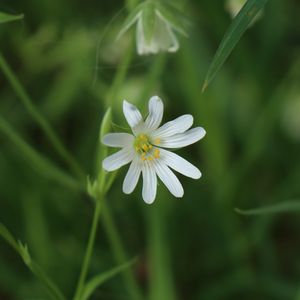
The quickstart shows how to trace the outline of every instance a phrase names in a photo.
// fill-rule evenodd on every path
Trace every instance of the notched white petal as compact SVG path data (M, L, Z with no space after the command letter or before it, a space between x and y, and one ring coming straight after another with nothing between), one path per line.
M169 169L169 167L162 162L160 161L156 161L155 165L155 169L158 176L168 189L175 197L179 198L183 197L184 193L183 187L182 186L180 182L173 172Z
M144 162L143 165L142 171L143 179L143 183L142 196L144 201L148 204L152 204L154 201L156 196L157 188L157 178L152 163L150 166L150 162Z
M130 127L133 128L139 125L142 121L142 116L139 110L132 104L124 100L123 103L123 112L126 119Z
M157 96L154 96L150 98L149 103L149 114L145 122L146 128L152 130L154 130L158 128L162 121L164 108L162 100Z
M197 127L192 129L191 129L183 133L178 134L162 139L161 138L160 145L161 147L170 148L179 148L187 146L197 142L205 136L206 132L202 127Z
M125 194L129 194L133 192L138 182L141 172L141 166L138 158L135 158L132 162L125 177L123 184L123 191Z
M111 155L104 159L102 163L102 167L107 171L114 171L127 164L132 160L135 154L134 150L130 147L126 147L128 148L123 148L123 149Z
M130 134L126 133L109 133L102 138L102 143L107 146L112 147L121 147L121 148L132 145L134 141L134 136Z
M185 132L187 130L192 126L193 122L193 116L188 114L186 114L166 123L162 126L159 128L152 134L153 138L157 138L161 139L172 136L173 135Z
M186 176L194 179L198 179L201 177L201 173L199 169L189 162L175 153L162 149L160 149L160 154L161 158L164 162L166 164L171 168L176 171Z

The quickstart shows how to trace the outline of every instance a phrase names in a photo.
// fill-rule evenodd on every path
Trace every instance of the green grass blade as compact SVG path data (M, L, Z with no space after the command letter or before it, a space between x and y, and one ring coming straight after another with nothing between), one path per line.
M202 89L204 91L216 75L234 48L237 44L241 37L257 14L264 6L268 0L248 0L238 14L233 20L231 24L225 34L218 48L211 64L206 75L204 83Z
M271 214L278 213L295 212L299 212L300 210L300 200L294 200L290 201L285 201L285 202L272 205L259 208L245 210L243 209L236 208L235 211L240 214L245 215L258 215Z
M91 279L85 286L82 293L81 300L87 300L93 293L97 288L108 280L112 278L133 265L133 264L138 260L135 258L110 270L100 274Z
M0 116L0 130L8 137L18 150L31 165L34 168L42 175L46 177L54 180L70 188L78 190L82 188L81 183L66 173L58 167L52 163L49 159L40 154L22 139L8 123Z
M14 21L16 21L21 19L25 16L23 14L15 15L7 14L9 13L0 12L0 24L3 23Z

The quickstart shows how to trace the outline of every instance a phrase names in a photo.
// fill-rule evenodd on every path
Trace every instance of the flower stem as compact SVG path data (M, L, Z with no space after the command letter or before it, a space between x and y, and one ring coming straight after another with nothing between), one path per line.
M109 106L113 107L113 104L115 100L117 94L120 89L121 84L123 83L127 73L128 69L133 57L133 51L134 47L132 39L129 46L119 67L118 68L115 76L112 85L109 90L106 98L107 100L107 106Z
M10 67L2 54L0 52L0 68L11 85L17 95L31 116L39 125L48 137L51 142L52 142L53 146L58 153L69 165L74 172L81 180L85 180L85 174L79 165L76 161L68 151L58 137L51 126L45 118L39 111L30 97L25 90L21 83L16 76L13 71Z
M104 228L109 239L113 252L115 259L118 264L122 264L128 261L123 247L122 242L117 230L116 226L109 210L108 206L104 202L103 209L103 213L102 217ZM138 285L135 279L131 270L126 268L122 274L125 283L130 296L129 298L133 300L142 300L143 298L142 294Z
M96 205L93 218L91 229L87 246L86 251L81 270L79 278L77 285L75 294L73 299L75 300L79 300L81 296L82 291L87 275L94 246L95 242L98 224L103 200L104 199L102 193L97 197L96 201Z

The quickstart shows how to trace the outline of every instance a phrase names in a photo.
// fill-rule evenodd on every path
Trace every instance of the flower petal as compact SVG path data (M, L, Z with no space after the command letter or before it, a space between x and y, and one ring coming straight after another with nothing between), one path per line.
M129 194L132 193L136 186L138 182L140 176L141 170L141 166L139 163L139 159L137 158L135 158L132 162L125 177L123 184L123 191L125 194Z
M134 136L130 134L126 133L112 133L105 135L102 139L102 143L107 146L112 147L124 147L132 145L134 141Z
M153 165L152 163L150 166L150 162L145 161L143 164L142 172L143 178L143 185L142 196L144 201L148 204L150 204L154 202L156 196L157 186L157 179Z
M123 102L123 112L126 119L130 127L133 128L140 124L142 121L142 116L140 112L136 107L125 100Z
M160 156L163 161L170 167L174 170L186 176L194 179L198 179L201 177L201 173L198 168L197 168L185 159L174 153L163 149L160 149Z
M146 128L153 130L157 129L159 126L162 120L164 107L163 104L162 100L157 96L154 96L150 98L149 103L149 114L145 122Z
M182 186L180 182L173 172L170 170L168 166L161 161L156 161L155 168L156 172L158 176L168 189L174 196L179 198L183 197L184 191Z
M107 171L114 171L127 164L134 158L135 153L131 147L127 147L109 156L103 160L102 164L103 168Z
M179 148L187 146L192 144L198 141L204 137L206 133L206 131L201 127L197 127L183 133L177 134L160 140L160 142L159 146L167 148Z
M177 134L181 133L187 130L192 126L193 122L193 116L188 114L179 117L173 120L166 123L155 131L152 135L152 138L158 138L160 139L168 137Z

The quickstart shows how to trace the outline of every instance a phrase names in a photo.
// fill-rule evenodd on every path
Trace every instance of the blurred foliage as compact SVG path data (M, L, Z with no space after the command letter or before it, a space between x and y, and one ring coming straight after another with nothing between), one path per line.
M180 50L176 54L139 57L133 51L132 32L125 35L116 43L115 38L126 16L125 3L121 1L5 0L0 2L0 10L13 14L23 13L25 18L20 21L0 25L0 50L38 109L50 123L68 149L78 161L85 173L95 178L97 168L99 126L107 107L111 105L115 125L126 126L121 110L121 102L124 98L139 105L145 113L148 98L157 93L165 102L165 121L186 113L193 113L196 125L204 126L208 134L202 142L179 152L201 169L203 176L198 182L180 177L185 190L184 199L174 199L160 184L157 201L150 207L141 200L141 184L131 196L122 194L121 187L126 167L120 171L106 199L106 208L110 211L102 216L108 220L100 225L89 275L95 275L115 267L123 258L140 257L132 269L134 277L145 298L153 300L182 299L223 300L231 299L260 300L300 299L300 246L299 237L300 223L297 213L250 216L238 215L233 208L256 208L300 198L300 159L299 154L300 132L300 42L300 3L296 0L285 1L273 0L266 5L262 18L247 31L213 82L203 95L201 89L208 66L231 20L223 1L183 1L179 3L192 23L188 39L182 37ZM93 203L86 194L40 173L24 153L23 148L0 131L0 222L6 225L15 237L28 245L29 252L50 277L54 279L69 298L73 295L83 256L93 213ZM0 76L0 116L34 151L52 161L61 170L72 176L72 170L57 153L47 137L30 115L1 71ZM0 243L0 300L49 299L43 288L26 268L17 254L1 238ZM92 299L131 299L128 292L129 277L116 276L97 289ZM125 59L130 63L128 73L120 74ZM120 253L113 244L122 243L126 253ZM108 225L110 220L114 222L116 233ZM115 242L114 233L122 239ZM119 79L113 79L119 70Z

